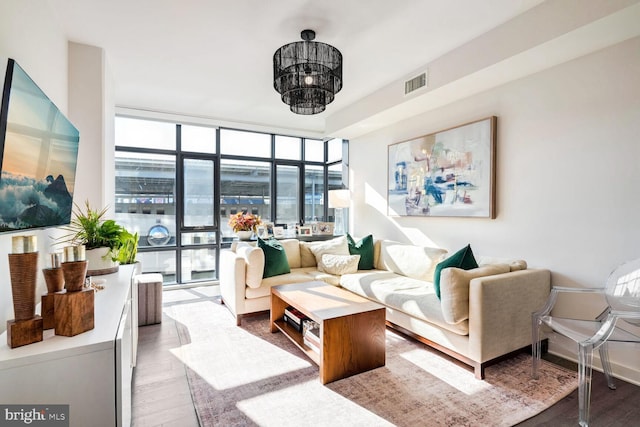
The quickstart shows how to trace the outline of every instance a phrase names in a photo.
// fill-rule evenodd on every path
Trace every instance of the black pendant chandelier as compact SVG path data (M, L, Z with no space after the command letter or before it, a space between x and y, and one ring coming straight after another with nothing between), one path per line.
M314 42L315 32L307 29L301 32L302 41L287 44L279 48L274 54L273 60L274 74L274 87L281 96L282 101L290 106L290 110L297 114L310 115L320 113L325 110L327 104L332 102L336 93L342 89L342 55L339 50L332 46L321 42Z

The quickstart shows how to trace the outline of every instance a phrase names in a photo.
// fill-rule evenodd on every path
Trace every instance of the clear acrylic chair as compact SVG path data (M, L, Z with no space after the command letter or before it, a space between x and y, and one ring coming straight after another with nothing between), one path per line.
M634 327L640 327L640 258L623 264L616 268L607 279L606 287L602 289L581 289L562 287L553 287L547 302L541 310L532 314L532 345L533 361L532 374L537 380L541 354L541 327L546 325L556 332L575 341L578 345L579 418L579 426L588 426L589 420L593 351L598 348L604 373L610 389L615 389L607 349L607 342L640 342L640 337L636 332L632 332ZM597 293L604 294L608 306L602 314L592 321L554 317L550 315L559 293Z

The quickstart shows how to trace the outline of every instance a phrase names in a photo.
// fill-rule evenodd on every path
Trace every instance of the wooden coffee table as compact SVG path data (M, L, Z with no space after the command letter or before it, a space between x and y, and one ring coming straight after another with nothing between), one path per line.
M385 365L385 307L343 289L321 282L314 282L275 286L271 288L271 303L270 320L271 332L281 331L304 352L313 361L319 365L320 382L324 384ZM287 306L292 306L320 325L320 343L319 354L303 343L303 335L283 320L284 311Z

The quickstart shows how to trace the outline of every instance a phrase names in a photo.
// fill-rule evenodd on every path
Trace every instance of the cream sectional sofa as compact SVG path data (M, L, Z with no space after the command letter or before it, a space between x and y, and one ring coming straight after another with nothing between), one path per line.
M220 268L220 288L223 302L235 317L238 325L245 314L270 310L270 288L276 285L321 280L348 290L385 305L387 325L419 340L473 367L477 378L483 378L486 366L531 344L530 315L544 304L550 292L550 271L543 269L528 269L524 261L480 258L479 267L469 271L452 267L442 269L440 279L441 299L436 296L433 283L434 267L448 254L444 249L423 247L384 240L374 241L374 269L354 271L339 275L327 273L320 248L332 245L340 247L341 254L347 248L345 236L328 242L304 242L293 239L281 240L291 272L263 279L264 253L260 248L242 243L221 251Z

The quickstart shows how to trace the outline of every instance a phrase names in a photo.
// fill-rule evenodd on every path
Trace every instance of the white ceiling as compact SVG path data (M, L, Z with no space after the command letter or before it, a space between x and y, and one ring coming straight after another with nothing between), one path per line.
M542 0L273 0L181 0L48 0L69 40L104 48L115 86L115 99L118 106L165 112L235 123L323 133L326 118L390 83L408 75L431 61L539 4ZM302 116L291 113L272 86L272 54L283 44L299 40L300 31L306 28L316 30L317 40L336 46L344 56L344 87L324 113L312 116Z

